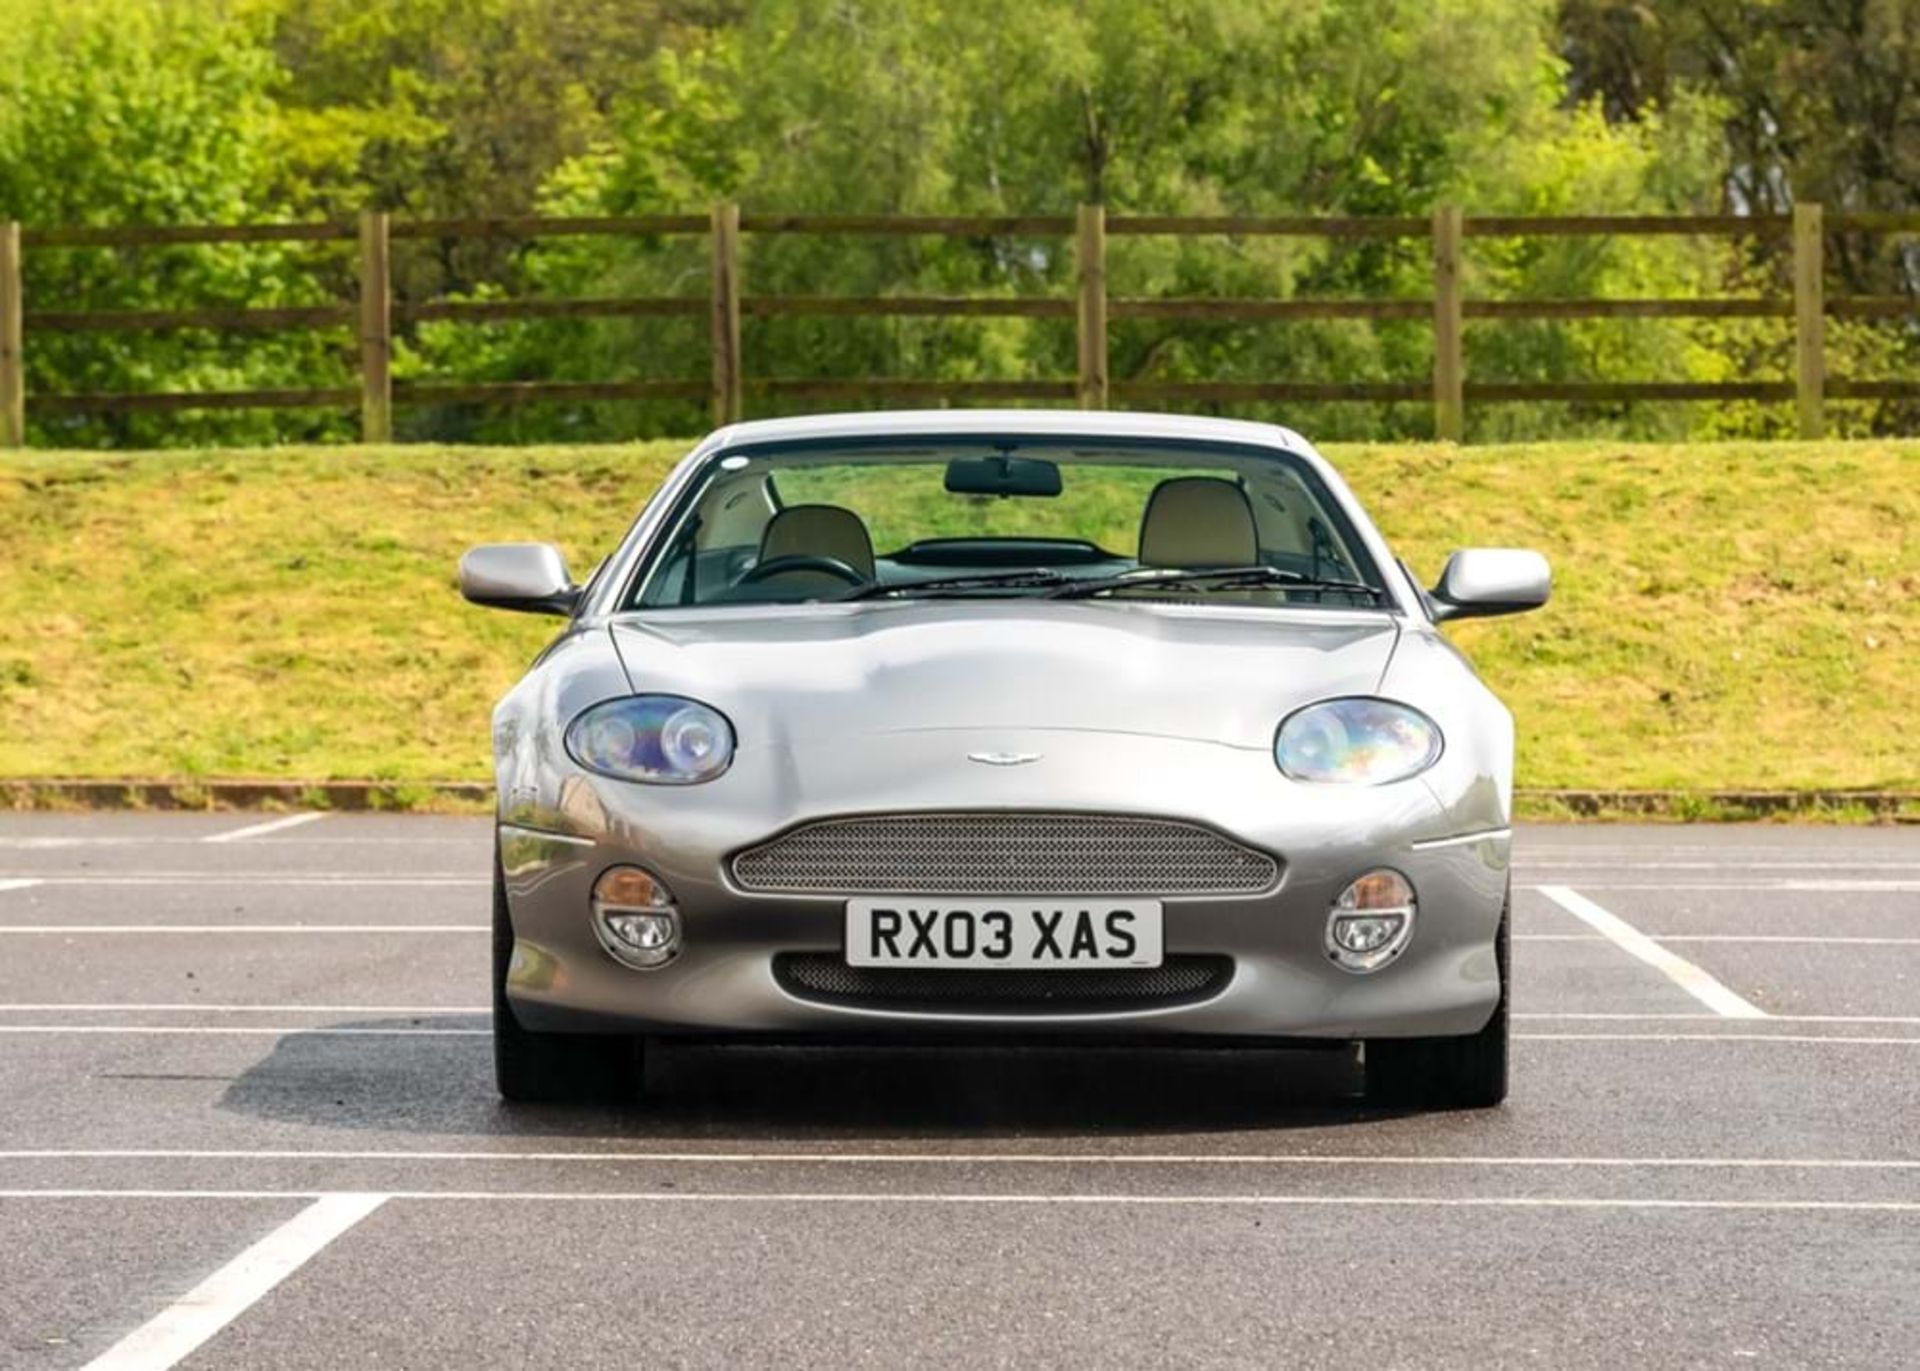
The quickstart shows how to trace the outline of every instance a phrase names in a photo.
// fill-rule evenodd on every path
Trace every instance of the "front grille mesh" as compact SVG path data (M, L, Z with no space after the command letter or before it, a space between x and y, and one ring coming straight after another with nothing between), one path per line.
M946 1009L977 1013L1027 1014L1108 1012L1169 1006L1208 999L1224 987L1232 972L1231 958L1213 955L1174 955L1157 968L1123 968L962 970L897 967L854 967L834 953L786 953L775 957L775 977L783 987L800 998L834 1004L937 1012Z
M1275 859L1206 829L1177 821L1133 817L1056 813L991 812L906 814L825 820L807 824L737 855L732 862L733 879L745 890L776 892L961 894L1183 895L1248 893L1269 889L1279 878Z

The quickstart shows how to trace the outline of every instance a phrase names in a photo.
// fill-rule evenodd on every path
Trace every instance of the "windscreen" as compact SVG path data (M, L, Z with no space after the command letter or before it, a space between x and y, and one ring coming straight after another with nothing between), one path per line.
M711 460L656 537L628 600L629 608L956 596L1231 595L1234 599L1347 607L1384 603L1384 586L1345 514L1308 463L1274 451L1191 445L1100 446L985 442L898 446L755 447L722 454Z

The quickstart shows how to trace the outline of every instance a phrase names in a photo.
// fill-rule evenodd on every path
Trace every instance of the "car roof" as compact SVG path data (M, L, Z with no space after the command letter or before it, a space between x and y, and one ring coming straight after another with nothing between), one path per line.
M1197 416L1139 412L1050 409L945 409L861 411L741 422L712 432L679 462L649 502L610 561L614 573L607 585L622 585L682 491L706 463L729 448L771 443L883 438L946 438L970 436L1158 440L1229 444L1287 454L1316 470L1352 521L1363 544L1386 576L1396 601L1408 615L1422 612L1409 584L1391 574L1394 554L1334 467L1300 433L1280 425Z
M749 421L729 426L712 435L702 449L783 441L881 437L1007 435L1138 438L1223 442L1282 448L1299 453L1312 453L1313 449L1297 432L1277 425L1197 416L1131 412L1051 409L942 409L842 413Z

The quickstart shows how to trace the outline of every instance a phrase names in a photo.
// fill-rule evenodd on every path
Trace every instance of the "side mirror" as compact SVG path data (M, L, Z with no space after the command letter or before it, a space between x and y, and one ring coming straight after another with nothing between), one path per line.
M523 612L568 616L575 610L581 591L571 580L560 551L547 543L507 543L476 546L462 557L459 567L459 585L462 596L474 604Z
M1480 548L1457 551L1449 557L1439 580L1430 593L1436 621L1511 614L1537 608L1546 603L1551 593L1551 570L1545 558L1532 550L1507 548Z

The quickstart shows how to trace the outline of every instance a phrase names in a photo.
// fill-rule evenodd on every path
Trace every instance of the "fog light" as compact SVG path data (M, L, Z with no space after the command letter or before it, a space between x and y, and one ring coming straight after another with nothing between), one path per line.
M1335 942L1346 951L1358 954L1374 952L1392 940L1399 932L1405 920L1399 915L1363 915L1359 916L1335 916L1332 935Z
M1329 914L1325 943L1328 956L1342 968L1355 973L1373 972L1398 957L1410 941L1416 913L1416 897L1409 881L1397 871L1382 869L1363 874L1344 889Z
M678 911L666 886L650 873L636 867L612 867L595 882L592 903L592 925L601 944L608 953L623 964L636 969L655 969L669 963L680 951L681 929Z

